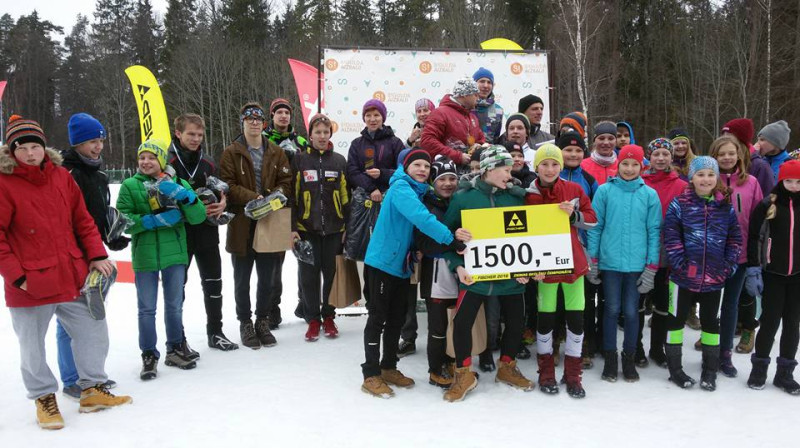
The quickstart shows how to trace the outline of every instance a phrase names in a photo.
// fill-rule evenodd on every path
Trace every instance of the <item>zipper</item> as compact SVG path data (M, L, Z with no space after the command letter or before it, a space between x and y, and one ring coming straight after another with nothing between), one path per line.
M789 242L789 256L788 271L787 275L791 275L793 270L793 254L794 232L794 216L793 201L790 197L789 204L790 221Z
M489 194L490 206L491 208L495 208L494 196L493 195L492 191L490 191ZM489 282L489 290L487 294L485 295L489 296L492 296L493 288L493 282Z
M703 237L704 245L703 244L702 270L700 290L702 290L704 283L705 279L706 259L707 246L708 228L708 207L707 202L704 206L704 233Z
M324 195L323 191L326 180L323 175L324 175L322 155L321 151L319 154L319 182L320 214L320 218L321 226L320 230L323 235L325 235L325 224L324 199Z

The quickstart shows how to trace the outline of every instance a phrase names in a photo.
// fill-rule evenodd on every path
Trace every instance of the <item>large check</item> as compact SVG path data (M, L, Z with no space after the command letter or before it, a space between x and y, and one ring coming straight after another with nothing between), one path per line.
M466 269L475 281L489 281L531 276L538 273L549 275L568 274L573 271L573 265L569 218L565 212L559 209L558 204L465 210L462 211L462 227L470 231L472 239L467 245L467 250L464 255Z

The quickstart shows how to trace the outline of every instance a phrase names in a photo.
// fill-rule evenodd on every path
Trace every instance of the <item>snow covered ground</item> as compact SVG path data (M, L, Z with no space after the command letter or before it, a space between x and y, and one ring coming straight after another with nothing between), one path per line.
M563 393L551 397L536 391L525 393L494 382L494 374L482 374L479 386L462 403L444 403L441 389L428 385L425 351L426 315L421 313L417 353L401 360L398 367L418 383L410 390L399 389L392 400L373 398L360 391L364 316L337 318L340 338L309 343L302 339L307 325L292 315L296 302L296 260L289 255L284 270L283 325L274 333L279 343L275 347L224 353L206 348L205 317L197 269L191 270L184 313L184 323L188 340L202 355L197 368L186 372L159 364L159 378L146 384L138 379L141 360L137 344L136 296L133 284L117 284L107 305L111 347L107 362L108 375L120 384L113 392L133 396L133 405L94 414L80 415L77 404L57 394L66 425L62 431L42 431L36 425L34 403L26 399L19 369L18 345L8 312L0 312L0 336L6 342L0 346L0 398L0 447L99 446L217 447L238 444L273 446L311 446L322 443L329 447L408 446L444 446L477 447L513 445L626 447L737 446L790 446L799 434L796 423L800 402L768 384L764 391L751 391L744 385L749 371L749 355L733 355L740 378L719 378L717 392L709 393L699 389L681 390L667 382L667 371L654 366L639 370L642 379L634 384L601 382L602 360L583 375L587 398L575 401ZM238 326L234 311L232 272L228 255L223 255L224 301L224 331L238 343ZM699 378L701 355L690 346L700 334L687 328L684 363L688 375ZM48 361L56 376L55 320L47 337ZM535 360L520 360L521 371L530 378L536 379ZM159 345L163 348L164 334L159 307Z

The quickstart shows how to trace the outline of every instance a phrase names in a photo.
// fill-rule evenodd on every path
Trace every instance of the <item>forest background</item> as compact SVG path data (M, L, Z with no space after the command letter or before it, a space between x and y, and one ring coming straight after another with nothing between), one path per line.
M727 119L751 117L757 128L781 118L795 128L789 146L796 148L800 139L800 0L655 0L333 0L168 0L165 14L155 14L150 0L97 0L92 16L78 15L70 31L40 18L36 10L15 20L9 13L0 16L0 79L9 81L3 100L3 123L12 112L41 121L53 148L68 147L66 124L71 114L86 111L104 122L109 135L104 156L107 168L120 169L135 167L135 149L139 143L138 117L124 68L137 63L150 68L160 81L170 119L185 111L202 114L207 124L205 150L215 157L239 134L238 111L242 103L254 99L266 105L275 97L285 97L295 105L294 126L305 134L293 79L286 58L299 59L317 67L319 45L419 48L480 48L480 41L505 36L526 48L549 51L552 94L546 101L553 118L575 110L586 111L591 125L605 119L631 121L640 144L665 133L674 126L686 127L703 153ZM502 104L509 113L517 104Z

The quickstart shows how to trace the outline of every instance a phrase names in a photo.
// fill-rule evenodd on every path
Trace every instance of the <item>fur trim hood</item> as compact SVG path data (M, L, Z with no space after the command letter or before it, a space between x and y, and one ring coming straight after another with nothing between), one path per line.
M3 145L0 149L0 174L12 174L15 168L18 164L17 160L11 155L9 147L7 145ZM55 166L62 166L63 158L59 152L52 148L45 148L45 154L46 156L45 161L49 159Z

